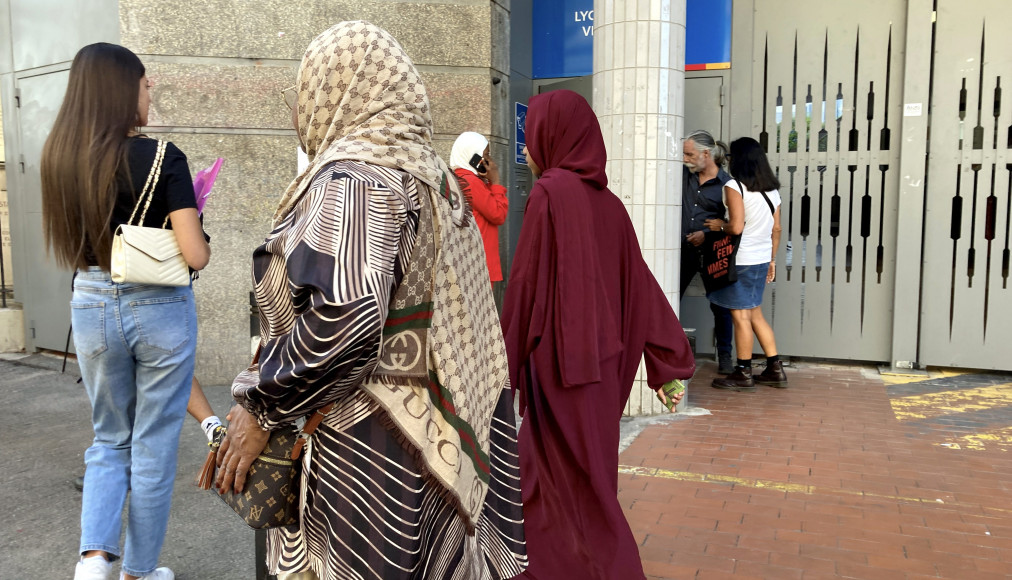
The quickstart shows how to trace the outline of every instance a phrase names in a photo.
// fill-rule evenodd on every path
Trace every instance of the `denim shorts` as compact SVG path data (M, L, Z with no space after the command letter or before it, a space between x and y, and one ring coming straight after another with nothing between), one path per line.
M714 304L732 310L750 310L761 305L766 283L766 278L768 273L769 263L752 265L736 265L737 282L731 284L711 293L707 294L707 298Z

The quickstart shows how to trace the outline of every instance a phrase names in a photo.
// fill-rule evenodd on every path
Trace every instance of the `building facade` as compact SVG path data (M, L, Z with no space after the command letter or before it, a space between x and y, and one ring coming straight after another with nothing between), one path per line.
M781 182L783 229L776 282L768 286L762 308L776 331L778 351L789 356L882 362L896 370L935 366L1012 370L1006 345L1012 336L1002 318L1012 307L1012 292L1008 290L1012 195L1009 152L1012 147L1012 116L1000 82L1012 73L1008 40L999 24L1012 13L1010 3L984 0L956 4L919 0L857 1L735 0L731 2L686 0L684 83L671 89L684 95L682 130L673 132L677 139L693 129L705 129L727 141L744 135L760 139ZM597 2L591 97L609 137L610 178L628 206L654 272L667 288L667 264L656 261L658 239L678 243L677 227L660 207L637 208L637 195L664 200L664 183L651 183L654 136L650 105L663 59L653 42L665 30L651 18L663 2ZM702 293L692 287L679 300L683 324L697 329L697 352L711 352L712 320ZM706 35L720 38L725 21L730 23L728 60L694 58ZM702 9L722 9L724 16L702 24L692 16ZM579 87L584 81L577 76L554 85ZM610 35L603 30L613 19L623 24ZM613 116L615 103L632 116Z
M226 383L247 361L250 335L249 253L264 237L277 200L296 170L296 141L278 91L292 83L302 51L314 35L340 19L368 19L392 31L413 57L430 89L437 147L445 156L457 134L469 129L488 135L510 193L510 216L500 231L504 273L508 272L532 178L520 159L525 105L530 95L559 88L576 89L591 101L600 118L609 154L610 186L626 202L646 258L686 326L696 328L697 352L711 351L712 319L699 289L677 296L680 243L681 138L692 129L705 129L726 141L745 134L761 139L780 178L784 220L779 279L767 289L764 306L785 355L884 362L893 368L932 365L1012 369L1003 349L1012 334L999 320L1009 309L1009 158L1012 107L1003 102L1000 80L1012 74L1011 52L999 26L1012 6L995 0L965 0L958 8L929 0L817 0L445 0L435 1L295 0L282 4L222 0L157 3L150 0L0 0L0 66L0 84L10 197L13 278L16 296L24 302L27 348L62 350L69 326L69 273L55 270L42 249L37 157L62 96L70 60L80 46L100 40L121 43L140 54L154 83L150 134L174 141L188 154L193 172L222 156L226 161L207 209L206 227L212 238L213 260L196 285L200 321L197 373L207 384ZM631 415L661 410L641 383L629 403ZM718 56L695 56L711 37L719 38ZM701 6L720 12L701 25L697 12ZM543 43L553 33L559 44Z
M282 3L253 3L237 0L158 2L147 0L2 0L0 8L0 82L7 156L18 159L18 170L10 173L15 292L24 305L27 348L63 350L69 325L70 272L58 270L46 256L42 239L38 162L41 149L62 99L70 62L80 46L99 41L119 43L139 54L154 85L148 134L175 142L187 155L193 173L221 157L225 160L205 212L205 227L212 239L212 260L195 284L199 316L198 377L207 384L226 384L249 362L251 333L250 276L251 252L264 238L279 197L295 174L297 141L279 91L293 84L302 53L313 37L340 20L365 19L387 28L404 46L425 78L431 101L437 149L447 158L453 139L464 130L489 135L495 156L505 159L513 114L506 110L510 88L510 1L411 2L298 0Z

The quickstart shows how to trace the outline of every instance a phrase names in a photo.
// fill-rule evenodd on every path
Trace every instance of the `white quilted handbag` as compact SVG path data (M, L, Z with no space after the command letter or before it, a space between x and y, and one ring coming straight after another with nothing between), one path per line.
M111 280L117 283L133 283L166 286L188 286L191 281L188 265L182 255L173 231L166 228L168 221L167 216L160 229L131 224L143 202L143 209L136 223L142 224L153 197L155 186L159 180L167 142L159 140L153 166L133 212L127 223L118 227L113 239L111 258Z

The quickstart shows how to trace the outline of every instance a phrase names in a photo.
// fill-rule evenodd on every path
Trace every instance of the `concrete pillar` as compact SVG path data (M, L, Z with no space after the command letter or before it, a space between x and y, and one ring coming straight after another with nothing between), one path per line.
M600 121L609 158L607 170L612 191L621 198L629 211L647 263L677 312L679 299L678 284L681 241L681 138L683 133L685 26L686 19L685 0L595 0L593 104ZM642 370L630 398L626 413L633 415L660 413L664 409L647 386Z
M3 270L3 274L0 278L0 293L13 287L13 275L11 249L10 218L6 172L5 151L2 131L0 131L0 258L0 266ZM0 113L0 127L2 127L2 113Z

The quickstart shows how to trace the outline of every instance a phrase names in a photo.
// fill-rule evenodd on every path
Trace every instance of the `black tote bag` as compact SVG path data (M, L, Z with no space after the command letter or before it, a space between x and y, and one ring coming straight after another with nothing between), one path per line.
M737 281L736 266L735 258L741 241L741 234L735 235L722 232L704 231L704 242L697 248L700 258L700 273L707 295Z

